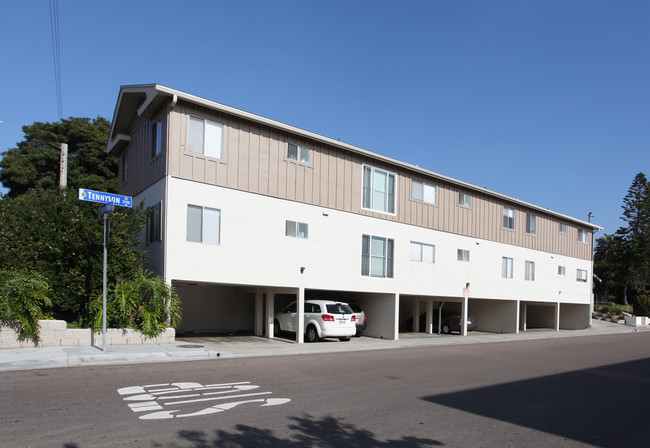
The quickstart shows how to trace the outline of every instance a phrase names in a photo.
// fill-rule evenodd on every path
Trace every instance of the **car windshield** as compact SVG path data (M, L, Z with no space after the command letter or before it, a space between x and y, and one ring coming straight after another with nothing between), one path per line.
M348 305L342 304L327 304L326 307L327 307L327 311L328 313L337 314L353 314L352 311Z

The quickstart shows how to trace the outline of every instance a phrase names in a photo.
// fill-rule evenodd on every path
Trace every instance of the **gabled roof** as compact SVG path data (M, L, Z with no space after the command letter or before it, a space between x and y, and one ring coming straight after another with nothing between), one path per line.
M180 100L222 112L270 127L313 140L373 159L378 160L390 165L430 178L435 179L502 200L506 202L518 205L569 221L594 231L602 230L600 226L498 193L488 189L445 176L409 163L404 162L289 125L180 91L157 84L142 84L121 86L114 114L106 150L108 152L118 152L128 144L130 137L128 133L131 124L138 116L151 117L159 106L170 100L173 106Z

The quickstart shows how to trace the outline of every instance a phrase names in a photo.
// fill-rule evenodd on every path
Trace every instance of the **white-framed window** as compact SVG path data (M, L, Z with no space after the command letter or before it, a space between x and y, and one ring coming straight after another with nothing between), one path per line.
M410 260L414 261L430 263L435 263L435 246L418 242L410 241Z
M502 278L513 278L513 259L508 257L502 257Z
M566 267L564 266L558 266L558 275L562 275L562 276L566 275Z
M537 234L536 233L536 215L527 212L526 217L526 233L533 235Z
M189 139L188 151L219 159L223 158L222 157L223 124L217 122L194 116L190 116Z
M411 185L411 197L414 199L425 202L431 204L436 204L436 186L427 182L419 181L412 180Z
M459 205L469 208L471 208L472 197L471 195L467 193L459 192Z
M157 155L161 154L162 150L162 122L159 120L152 122L152 135L151 137L152 141L151 154L152 158L156 157Z
M121 174L120 179L122 183L128 182L129 160L128 155L128 151L126 150L121 154L120 159L120 164Z
M363 169L363 193L362 204L363 208L385 213L395 214L396 180L396 174L370 166L364 164Z
M393 273L394 239L368 235L362 235L362 265L361 274L364 276L387 278L393 278Z
M576 280L580 282L587 282L587 270L577 269L577 275Z
M211 208L188 204L187 209L187 241L201 242L207 244L218 245L220 242L220 221L221 211L218 209Z
M535 262L531 261L525 261L525 280L534 281L535 279Z
M578 241L583 243L587 243L588 241L588 233L586 230L582 229L578 229Z
M308 239L308 224L304 223L291 221L287 220L285 228L285 235L290 237L303 238Z
M565 234L567 233L567 224L565 223L559 223L559 232Z
M161 207L162 202L159 202L153 206L148 208L146 218L146 241L149 245L149 243L158 242L162 241L162 216L161 212L162 206Z
M510 207L504 207L503 212L503 227L509 229L514 229L514 209Z
M470 253L469 250L459 249L457 249L457 260L460 261L469 262Z
M287 158L289 159L298 161L302 163L309 164L311 163L311 149L307 147L291 143L288 143Z

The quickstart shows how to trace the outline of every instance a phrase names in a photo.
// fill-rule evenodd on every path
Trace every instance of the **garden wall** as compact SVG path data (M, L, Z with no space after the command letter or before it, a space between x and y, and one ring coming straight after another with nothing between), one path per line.
M102 332L93 334L90 329L68 329L66 321L58 320L39 320L40 332L40 342L36 344L30 340L20 341L16 331L10 326L0 326L0 348L44 347L61 346L93 346L101 347L103 342ZM149 338L132 329L106 329L106 345L129 345L152 344L170 344L175 342L175 329L167 328L157 337Z

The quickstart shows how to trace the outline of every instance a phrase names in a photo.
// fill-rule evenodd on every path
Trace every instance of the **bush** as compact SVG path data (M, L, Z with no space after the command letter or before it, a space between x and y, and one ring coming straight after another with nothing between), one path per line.
M118 328L132 328L138 330L144 335L150 337L158 336L169 325L175 327L179 325L181 320L181 313L180 300L173 287L167 285L162 277L152 277L151 272L140 268L136 273L133 279L116 284L112 289L107 300L107 326ZM95 315L93 326L95 331L102 331L102 297L97 297L92 304L92 310Z
M49 297L50 288L46 280L40 274L15 271L0 270L0 319L3 323L16 329L21 340L30 339L37 344L40 339L40 328L37 321L44 316L42 307L52 305Z
M619 304L611 303L603 308L603 312L607 314L609 314L613 316L618 316L622 314L622 308Z
M636 299L634 306L634 313L638 316L650 316L650 297L646 295L638 295Z

